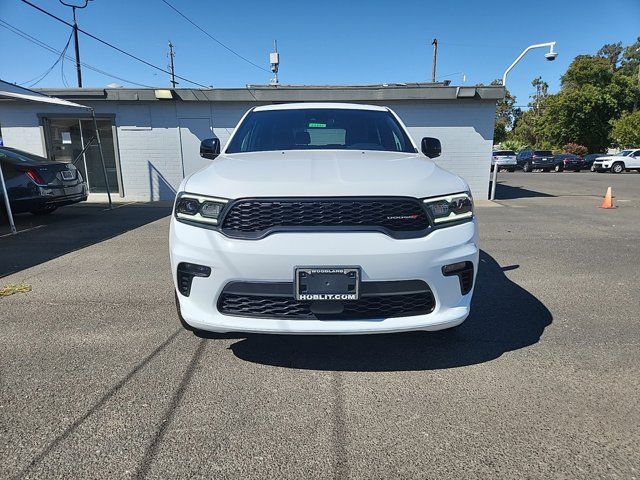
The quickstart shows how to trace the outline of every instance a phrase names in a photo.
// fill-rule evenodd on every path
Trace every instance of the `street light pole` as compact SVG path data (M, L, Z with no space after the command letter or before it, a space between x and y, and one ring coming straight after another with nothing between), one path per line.
M80 61L79 43L78 34L78 29L76 13L76 9L78 8L82 9L87 7L89 0L84 0L84 4L83 6L66 3L62 0L59 0L61 4L72 8L73 14L73 31L75 51L76 61L77 79L78 87L82 89L82 75Z
M554 49L556 42L548 42L544 43L531 45L524 49L521 53L505 71L502 78L502 86L506 88L506 80L509 73L526 54L531 50L538 48L542 48L549 47L549 52L545 56L546 60L553 61L558 56ZM494 165L492 183L489 197L490 201L495 199L498 165Z
M522 58L532 49L549 47L550 51L544 56L551 61L556 59L557 53L553 50L557 42L547 42L528 46L505 71L502 78L502 85L506 87L506 80L509 73Z

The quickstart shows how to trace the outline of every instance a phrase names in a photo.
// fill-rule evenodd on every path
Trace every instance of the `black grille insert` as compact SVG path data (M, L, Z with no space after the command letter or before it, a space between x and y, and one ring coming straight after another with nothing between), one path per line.
M318 230L370 230L382 231L394 237L417 237L430 227L426 212L421 202L415 198L395 197L377 197L373 198L351 197L347 198L246 199L238 200L229 205L221 220L221 229L227 236L247 238L259 238L275 231Z
M363 292L369 291L356 301L342 302L343 309L341 313L327 314L314 313L311 302L295 300L291 283L269 284L235 282L224 289L218 300L218 310L223 314L249 317L310 320L317 319L348 320L385 318L421 315L431 313L435 307L435 299L427 284L421 281L409 281L405 282L362 282ZM409 283L410 289L403 288ZM417 284L420 290L414 289Z

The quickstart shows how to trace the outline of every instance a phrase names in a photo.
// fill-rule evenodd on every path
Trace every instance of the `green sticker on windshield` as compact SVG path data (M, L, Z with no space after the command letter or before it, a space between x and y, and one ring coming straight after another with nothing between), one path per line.
M308 124L308 128L326 128L326 123L318 123L312 122Z

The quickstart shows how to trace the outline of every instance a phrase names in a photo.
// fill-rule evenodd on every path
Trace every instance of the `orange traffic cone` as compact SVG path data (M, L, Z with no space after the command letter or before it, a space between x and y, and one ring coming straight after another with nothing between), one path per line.
M602 204L600 208L607 209L611 209L615 208L613 204L612 195L612 188L608 187L607 191Z

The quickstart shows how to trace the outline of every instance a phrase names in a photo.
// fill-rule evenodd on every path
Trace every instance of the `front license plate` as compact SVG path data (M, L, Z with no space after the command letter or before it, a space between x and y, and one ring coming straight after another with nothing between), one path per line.
M359 296L360 276L360 267L296 267L294 275L296 301L349 301L358 300Z

